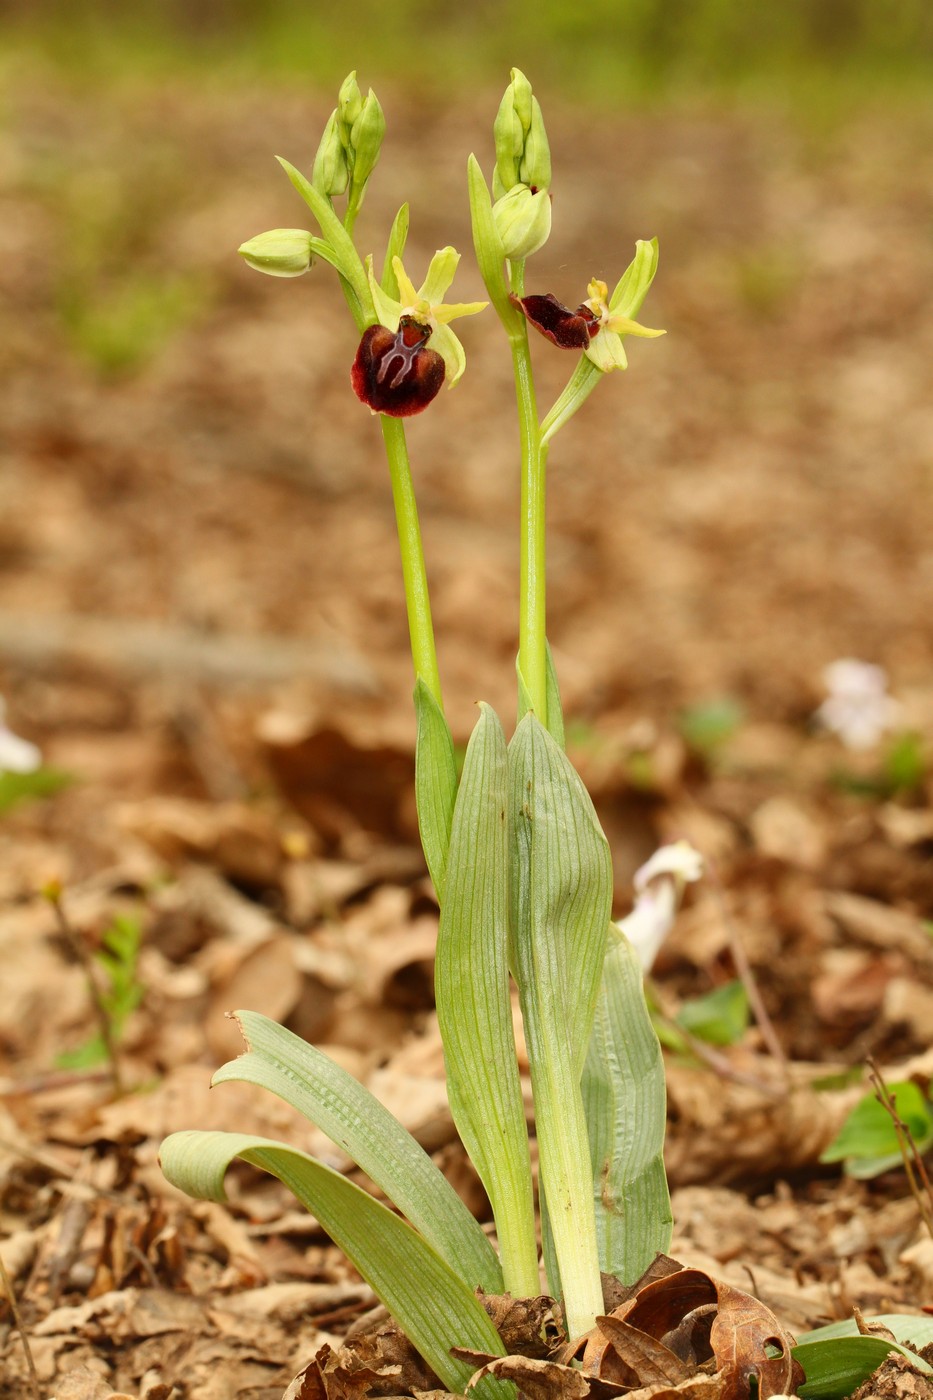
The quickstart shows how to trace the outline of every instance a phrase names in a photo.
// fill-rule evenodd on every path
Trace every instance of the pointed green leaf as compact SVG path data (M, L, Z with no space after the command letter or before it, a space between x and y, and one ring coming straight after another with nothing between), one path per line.
M603 376L602 371L584 354L580 358L565 387L542 421L541 428L541 446L546 446L556 434L578 410L586 400Z
M478 265L486 288L505 329L510 333L524 334L524 316L509 302L509 290L504 271L505 254L495 226L488 186L475 156L470 155L468 165L468 185L474 246Z
M904 1314L886 1314L868 1317L866 1321L874 1325L884 1326L892 1333L899 1344L920 1350L933 1344L933 1317ZM804 1344L841 1337L852 1337L860 1335L857 1321L853 1318L847 1318L812 1330L800 1336L797 1342Z
M490 1292L501 1292L502 1274L496 1254L478 1223L425 1151L384 1106L352 1076L318 1050L268 1018L256 1012L240 1011L235 1015L250 1050L219 1069L211 1083L248 1082L270 1090L315 1123L358 1164L471 1288L479 1286Z
M460 1136L489 1196L496 1222L506 1290L517 1296L530 1296L539 1288L530 1156L512 1020L508 963L508 765L505 738L495 713L485 704L468 746L455 809L436 953L435 976L437 1011L443 1044L451 1110Z
M271 1173L288 1186L360 1272L415 1346L451 1391L462 1392L474 1368L449 1356L454 1345L502 1356L505 1350L493 1324L473 1292L410 1225L338 1173L304 1153L268 1139L235 1133L189 1131L174 1133L161 1145L161 1164L168 1181L194 1197L223 1202L225 1172L236 1157ZM487 1391L485 1380L475 1390L485 1390L486 1400L502 1400L503 1391L495 1385Z
M820 1157L820 1161L826 1163L844 1160L847 1174L859 1178L869 1178L902 1164L903 1159L896 1131L890 1114L873 1093L869 1093L859 1102L846 1119L838 1135ZM888 1088L895 1100L898 1116L907 1126L921 1154L933 1144L933 1110L918 1085L911 1081L890 1084Z
M546 641L546 678L547 728L555 742L562 750L565 746L565 736L563 710L556 670L550 645Z
M389 236L381 281L382 290L393 300L399 300L398 281L393 264L393 259L403 257L409 229L409 207L406 203L401 206L396 215Z
M641 963L625 936L611 924L595 1018L582 1079L582 1090L589 1135L601 1270L628 1284L638 1279L658 1252L667 1252L672 1235L672 1214L663 1158L663 1147L666 1123L666 1092L662 1055L645 1000Z
M373 324L375 316L365 270L351 238L334 211L329 199L318 191L292 164L282 157L277 157L293 186L312 211L333 254L332 262L349 285L358 301L365 324Z
M792 1349L792 1356L804 1369L806 1380L796 1390L803 1400L840 1400L851 1395L884 1361L891 1352L903 1353L904 1349L897 1344L878 1337L857 1335L799 1344ZM927 1374L933 1374L933 1369L914 1353L907 1353L915 1367Z
M540 1159L571 1335L588 1329L602 1305L589 1149L580 1084L601 978L611 908L612 872L608 847L585 788L561 749L531 712L520 723L510 745L510 929L512 970L519 988L533 1087Z
M550 645L546 642L546 679L547 728L558 747L565 748L565 735L563 713L557 677ZM533 708L529 691L517 659L516 668L518 687L518 711L517 718L519 722Z
M419 676L415 685L414 699L417 722L417 733L415 763L415 792L420 834L426 861L439 901L443 902L450 835L457 790L457 770L453 740L445 716L423 678Z

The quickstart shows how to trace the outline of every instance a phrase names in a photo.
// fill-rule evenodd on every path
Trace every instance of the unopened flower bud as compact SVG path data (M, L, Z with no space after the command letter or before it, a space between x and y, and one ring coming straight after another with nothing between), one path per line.
M312 185L322 194L328 197L344 194L349 180L349 172L346 153L340 134L340 127L337 108L329 118L315 156L312 171Z
M512 69L510 75L511 79L510 86L513 97L514 109L525 134L529 131L532 120L532 110L534 101L532 87L530 82L521 70L516 67Z
M352 128L350 140L350 160L353 185L360 190L365 185L377 163L386 128L384 113L374 92L370 89Z
M510 191L497 201L493 208L493 217L506 257L512 260L524 259L538 251L548 239L551 227L551 198L545 191L532 191L526 184L516 184Z
M496 154L496 165L493 177L493 194L496 199L501 197L518 182L518 166L524 143L524 132L519 118L514 109L514 94L511 84L504 93L494 124L494 135Z
M311 232L298 229L276 229L261 234L242 244L238 250L248 264L256 270L276 277L297 277L308 271L313 264Z
M530 125L526 134L523 152L519 165L519 177L522 182L546 192L551 186L551 164L549 146L546 134L542 112L537 99L532 98L532 113Z
M337 113L341 142L345 150L350 149L352 129L360 114L363 106L363 98L356 79L355 69L345 79L339 88Z
M550 154L540 107L524 74L517 68L512 70L510 83L503 96L494 125L496 164L493 180L493 195L498 200L517 184L522 183L547 191L551 181Z

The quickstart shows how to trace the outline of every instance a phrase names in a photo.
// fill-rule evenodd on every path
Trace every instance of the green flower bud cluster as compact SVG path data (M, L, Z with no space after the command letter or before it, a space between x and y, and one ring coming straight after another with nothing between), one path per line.
M493 179L493 219L505 256L512 261L523 260L541 248L550 234L551 214L549 190L551 179L550 153L540 106L525 75L514 67L494 123L496 163Z
M312 186L329 198L348 193L348 207L355 214L362 203L366 185L376 165L386 126L383 110L371 88L363 99L354 71L343 81L338 96L338 104L328 120L313 163Z
M551 185L551 164L549 147L541 109L528 80L518 68L512 68L510 82L503 96L494 124L496 166L493 178L493 196L498 201L516 185L521 184L546 193Z

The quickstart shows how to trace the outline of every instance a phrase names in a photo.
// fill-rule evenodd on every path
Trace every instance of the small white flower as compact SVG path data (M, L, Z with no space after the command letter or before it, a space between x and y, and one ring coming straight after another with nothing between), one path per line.
M5 724L5 703L0 697L0 774L7 772L26 774L34 772L42 766L42 754L37 746L13 733Z
M703 872L703 857L687 840L680 840L675 843L662 846L636 872L633 879L634 888L638 894L645 891L652 881L662 876L671 876L681 884L694 882L700 878Z
M882 667L850 658L843 658L832 663L823 671L823 679L829 694L816 712L815 718L827 729L834 733L851 749L867 749L873 747L885 732L897 727L901 714L901 707L887 692L888 676Z
M659 848L636 873L633 881L637 897L631 914L617 924L633 946L646 973L650 970L672 927L686 884L698 880L703 872L703 857L689 842L683 840Z

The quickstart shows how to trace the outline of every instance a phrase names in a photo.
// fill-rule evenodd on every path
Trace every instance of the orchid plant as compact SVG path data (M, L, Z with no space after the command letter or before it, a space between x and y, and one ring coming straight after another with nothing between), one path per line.
M545 468L551 442L608 373L626 368L625 337L661 335L635 320L658 267L657 241L642 241L614 288L594 277L576 310L525 288L526 261L543 246L551 230L551 160L541 109L525 76L515 68L494 122L496 167L491 190L475 157L469 161L468 185L476 260L512 356L521 451L521 556L517 725L509 743L496 713L483 704L459 776L438 673L428 586L404 423L461 380L467 359L451 323L488 305L446 301L460 256L451 246L437 251L417 289L403 261L410 214L403 204L391 227L381 268L359 252L352 234L386 127L374 93L364 98L352 73L343 84L308 177L281 161L318 230L277 229L250 240L239 250L250 266L277 277L297 277L321 259L336 269L359 340L349 377L354 393L380 420L395 505L415 677L417 806L423 849L441 908L436 958L436 999L452 1115L493 1207L497 1249L419 1145L361 1085L322 1053L254 1011L236 1013L249 1049L213 1077L262 1085L297 1107L339 1144L397 1208L398 1215L321 1162L291 1147L239 1133L176 1132L162 1147L167 1177L193 1195L223 1199L223 1174L236 1156L264 1168L290 1186L354 1263L449 1390L462 1392L475 1368L463 1350L502 1356L504 1346L476 1291L536 1296L542 1289L531 1157L513 1025L511 990L517 988L527 1047L539 1158L537 1194L547 1286L560 1303L569 1340L586 1334L604 1309L601 1272L632 1283L671 1239L671 1211L662 1158L666 1097L660 1049L645 1004L640 955L648 961L669 924L685 883L699 875L695 855L678 848L640 872L638 913L613 925L611 856L588 793L565 754L560 694L545 635ZM566 387L543 416L538 409L528 326L574 357ZM474 1388L490 1395L505 1383L484 1376Z

